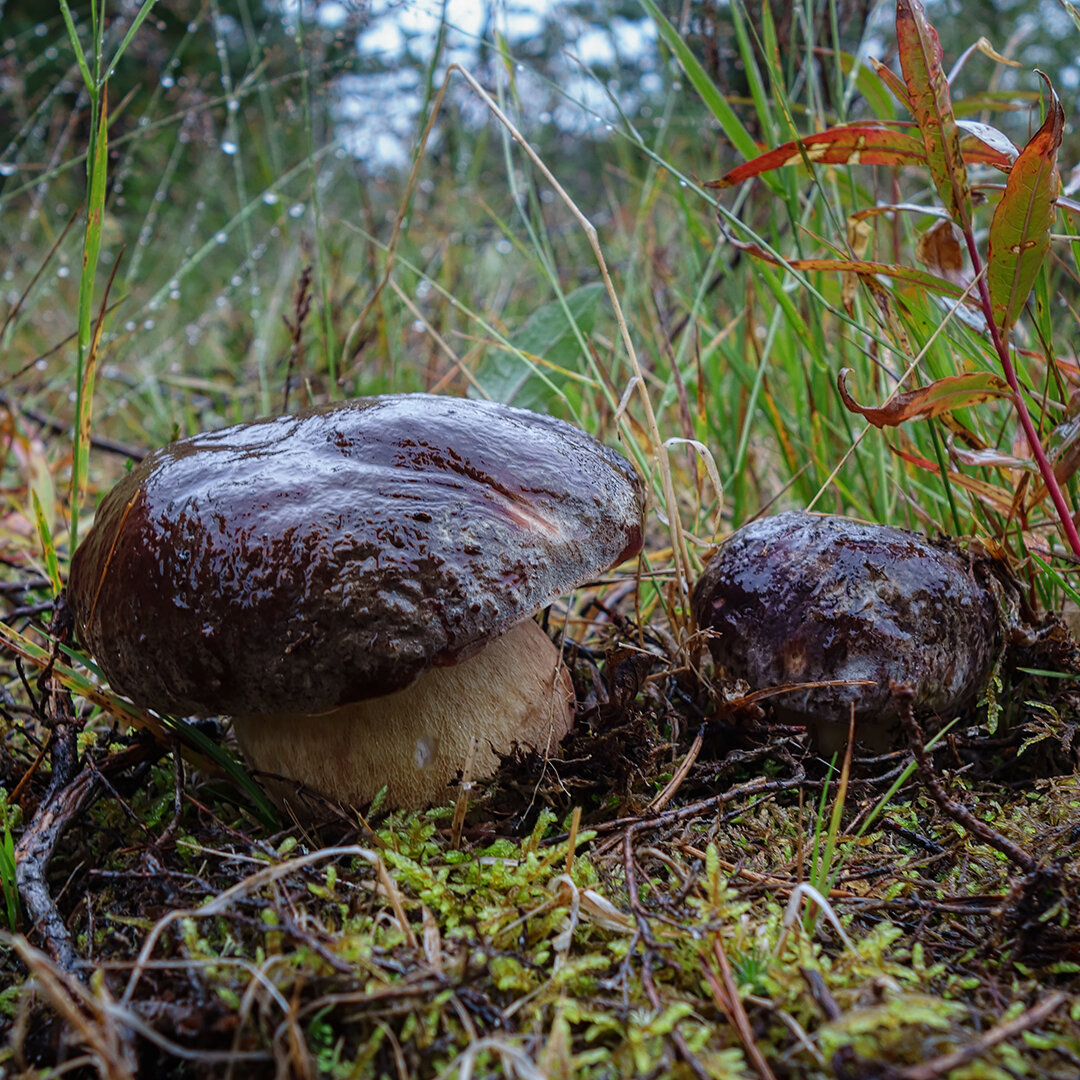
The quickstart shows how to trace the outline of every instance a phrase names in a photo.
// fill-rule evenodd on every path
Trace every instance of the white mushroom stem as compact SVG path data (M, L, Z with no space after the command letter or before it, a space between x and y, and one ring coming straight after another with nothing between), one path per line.
M432 669L408 688L389 695L349 704L319 715L236 716L233 723L243 753L273 796L306 817L297 783L328 800L346 807L367 804L385 785L387 806L413 808L447 799L448 786L469 759L474 737L477 741L471 767L472 779L490 776L498 766L496 751L506 754L515 743L547 752L570 730L573 716L573 692L569 673L560 661L558 650L534 621L528 619L456 666Z

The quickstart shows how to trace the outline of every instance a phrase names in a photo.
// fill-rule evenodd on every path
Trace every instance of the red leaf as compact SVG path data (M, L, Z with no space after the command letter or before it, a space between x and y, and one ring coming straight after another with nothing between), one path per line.
M878 428L898 426L906 421L936 416L954 409L978 404L996 397L1010 397L1011 392L1005 380L991 372L975 372L938 379L924 387L898 394L881 407L867 407L859 405L847 391L846 380L852 369L844 368L837 375L837 386L844 404L850 411L858 413Z
M788 142L737 167L718 180L708 182L705 187L726 188L781 167L804 164L804 159L814 163L844 164L900 165L925 162L925 154L919 141L911 136L891 128L872 126L834 127L814 135L809 135L797 142Z
M734 246L770 264L800 271L816 271L846 273L854 273L862 275L883 275L953 299L959 299L965 295L965 289L943 279L912 267L861 260L828 258L781 260L757 244L740 241L729 235L726 239Z
M940 475L944 472L949 481L970 491L985 504L998 513L1008 516L1014 511L1013 500L1008 492L985 481L954 470L942 470L938 464L922 457L888 444L892 453L919 468Z
M955 119L947 79L942 65L943 55L937 34L926 18L920 0L898 0L896 24L899 57L916 121L922 135L926 157L936 188L955 222L964 229L970 226L972 217L972 200L960 144L960 132Z
M1048 88L1050 99L1045 122L1026 145L1010 171L1004 194L996 210L990 226L988 256L988 283L995 321L1005 336L1022 310L1049 248L1051 230L1056 214L1055 202L1060 186L1056 154L1061 144L1065 117L1057 96L1048 80L1040 74Z

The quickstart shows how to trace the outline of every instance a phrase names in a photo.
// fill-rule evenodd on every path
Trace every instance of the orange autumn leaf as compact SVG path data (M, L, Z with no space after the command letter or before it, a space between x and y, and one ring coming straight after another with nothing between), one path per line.
M802 165L806 159L813 163L901 165L924 162L925 156L920 140L893 128L862 125L837 127L784 144L746 162L725 174L721 179L708 182L705 187L726 188L773 170L791 165Z
M990 372L975 372L938 379L923 387L898 394L880 407L862 406L849 393L846 383L852 369L844 368L837 375L837 386L845 406L851 411L861 415L877 428L894 427L908 421L936 416L956 409L981 403L991 399L1012 396L1006 380Z
M734 246L774 266L781 266L798 271L814 271L857 274L863 276L881 275L906 284L953 299L965 298L965 289L939 277L916 268L902 265L855 259L817 258L781 260L758 244L742 241L728 235L726 240Z

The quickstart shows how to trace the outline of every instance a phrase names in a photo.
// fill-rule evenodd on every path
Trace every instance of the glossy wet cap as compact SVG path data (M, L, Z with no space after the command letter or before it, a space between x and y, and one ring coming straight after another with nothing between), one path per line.
M69 597L79 636L115 688L143 706L177 714L316 712L401 689L433 665L451 665L564 593L640 551L645 490L635 470L620 455L563 421L499 404L427 395L399 395L356 400L189 437L151 454L107 495L72 562Z
M983 688L1004 644L1004 628L990 570L950 546L911 532L834 517L789 512L756 521L735 532L714 556L694 590L693 605L699 627L711 631L708 644L717 665L755 689L826 680L870 680L872 685L823 687L787 692L773 699L777 707L791 719L812 719L847 725L852 704L859 722L888 726L898 719L898 708L889 688L890 679L913 684L916 710L946 714L957 711Z

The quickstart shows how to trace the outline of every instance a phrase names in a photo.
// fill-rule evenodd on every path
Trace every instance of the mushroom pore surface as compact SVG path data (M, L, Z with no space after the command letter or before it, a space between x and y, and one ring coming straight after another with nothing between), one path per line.
M455 664L556 598L641 549L644 487L629 462L588 435L557 419L494 403L419 394L364 398L185 438L151 454L108 493L73 561L68 595L80 640L92 652L113 687L144 707L177 714L260 716L320 712L403 689L429 668Z
M711 631L708 643L716 664L754 689L832 680L869 680L869 685L825 686L788 691L774 699L781 716L816 728L846 726L853 705L861 738L880 745L899 718L899 708L890 690L890 680L912 684L916 711L946 715L960 710L982 689L1004 645L1004 626L990 571L947 545L910 532L833 517L787 512L751 523L733 534L714 556L694 589L693 604L698 626Z

